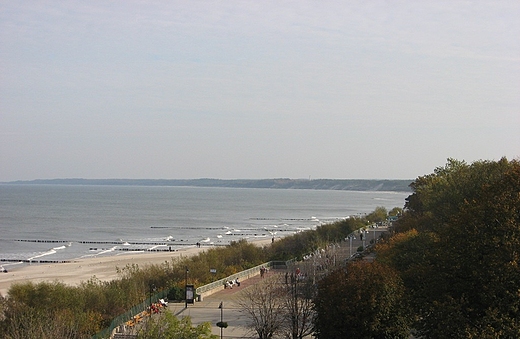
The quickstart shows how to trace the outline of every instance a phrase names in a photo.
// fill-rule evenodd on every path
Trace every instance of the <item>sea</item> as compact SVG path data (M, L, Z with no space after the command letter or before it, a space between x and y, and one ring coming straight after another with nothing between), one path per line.
M389 209L404 206L408 192L351 191L283 189L177 187L168 186L152 187L148 186L34 185L0 184L0 268L8 269L26 263L38 263L70 261L75 259L157 251L174 251L197 246L218 246L242 239L254 240L276 238L315 228L321 224L370 213L379 205Z

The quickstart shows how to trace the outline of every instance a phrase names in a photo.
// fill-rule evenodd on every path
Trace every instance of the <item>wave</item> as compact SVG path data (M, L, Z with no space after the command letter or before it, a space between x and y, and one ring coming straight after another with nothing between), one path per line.
M64 246L60 246L52 248L45 252L40 252L40 253L29 258L26 259L30 261L39 258L55 254L59 251L65 249L70 246L68 246L62 245Z
M204 232L198 236L194 234L177 234L166 230L162 235L158 234L151 237L134 237L126 235L119 238L92 239L88 237L74 240L64 238L44 239L4 239L9 242L40 243L35 246L44 246L40 249L35 248L34 252L18 253L0 253L0 257L8 258L8 261L36 262L52 260L69 260L73 258L88 258L102 256L120 255L130 252L134 253L170 251L176 251L187 246L196 246L197 242L205 246L224 246L232 240L254 238L265 238L275 236L280 237L300 231L306 226L312 229L315 225L303 225L298 229L294 225L269 223L261 225L242 225L245 227L227 226L218 228L219 232ZM315 219L311 224L317 223Z
M114 246L114 247L104 250L96 254L99 255L100 255L113 252L117 249L117 246Z
M147 250L151 251L159 247L165 247L168 245L156 245L151 247Z

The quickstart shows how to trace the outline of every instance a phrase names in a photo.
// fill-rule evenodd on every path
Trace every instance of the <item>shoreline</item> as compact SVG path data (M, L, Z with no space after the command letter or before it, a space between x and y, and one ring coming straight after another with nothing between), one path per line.
M119 277L116 270L117 267L122 268L129 264L135 264L142 266L153 264L160 264L175 258L194 256L210 248L214 248L218 246L205 246L203 247L195 247L169 252L151 252L127 253L112 256L74 259L69 262L26 264L18 268L14 268L6 273L0 273L0 295L5 297L11 285L16 283L33 282L33 283L58 281L68 285L76 286L83 282L95 277L101 281L108 281L116 279ZM262 238L262 239L247 240L258 246L264 246L271 243L271 239Z

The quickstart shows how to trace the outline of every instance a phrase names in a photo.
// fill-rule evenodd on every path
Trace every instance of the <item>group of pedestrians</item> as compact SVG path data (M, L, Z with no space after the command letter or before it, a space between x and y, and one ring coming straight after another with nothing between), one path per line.
M224 284L224 288L228 288L232 289L235 284L238 287L240 287L240 283L241 284L238 278L234 279L236 280L230 280L225 282Z

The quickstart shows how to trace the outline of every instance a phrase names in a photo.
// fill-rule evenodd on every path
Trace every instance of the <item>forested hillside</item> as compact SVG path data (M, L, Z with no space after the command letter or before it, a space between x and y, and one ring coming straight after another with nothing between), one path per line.
M10 184L50 184L73 185L119 185L142 186L184 186L209 187L261 188L284 189L309 189L332 190L373 191L410 191L409 186L412 180L386 180L364 179L317 179L313 180L301 179L289 179L285 178L273 179L235 179L231 180L213 179L85 179L76 178L72 179L52 179L10 182Z

